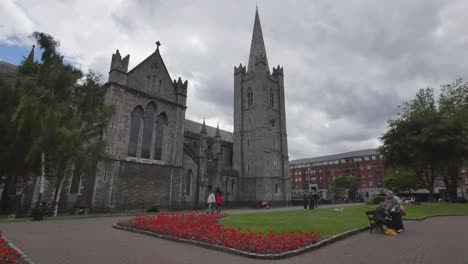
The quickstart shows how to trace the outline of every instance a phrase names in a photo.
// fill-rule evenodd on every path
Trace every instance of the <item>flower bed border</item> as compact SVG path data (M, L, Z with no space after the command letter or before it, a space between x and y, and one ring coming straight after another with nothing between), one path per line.
M151 236L169 240L189 244L232 254L249 258L260 259L282 259L302 254L322 247L346 238L364 231L369 230L369 226L358 228L339 234L333 236L302 248L277 254L259 254L235 249L219 245L212 244L188 239L183 239L170 236L142 230L134 228L128 227L123 226L116 222L113 226L115 229L138 233Z
M25 264L35 264L26 254L17 247L10 241L4 236L3 237L3 238L8 247L12 248L13 249L18 252L20 256L19 261L20 259L20 263Z

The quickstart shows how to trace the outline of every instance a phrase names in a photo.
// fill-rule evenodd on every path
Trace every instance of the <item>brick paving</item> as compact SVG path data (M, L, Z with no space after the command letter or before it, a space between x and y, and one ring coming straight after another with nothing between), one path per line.
M112 229L112 224L122 218L108 217L110 218L98 218L32 222L0 223L0 230L4 231L5 236L24 252L37 264L53 264L136 263L201 263L220 262L224 264L251 263L312 263L341 264L345 263L372 264L376 263L383 264L438 264L442 263L459 264L468 264L468 217L442 217L432 218L422 221L405 221L407 232L395 237L376 234L362 233L317 250L302 255L281 260L254 260L194 246L160 239L148 236Z

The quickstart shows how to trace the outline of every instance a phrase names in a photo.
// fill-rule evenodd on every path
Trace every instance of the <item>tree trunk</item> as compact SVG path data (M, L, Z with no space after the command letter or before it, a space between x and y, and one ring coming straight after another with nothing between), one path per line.
M56 188L54 198L54 205L53 216L56 217L58 213L58 209L60 198L60 196L62 188L65 178L64 176L63 176L60 181Z

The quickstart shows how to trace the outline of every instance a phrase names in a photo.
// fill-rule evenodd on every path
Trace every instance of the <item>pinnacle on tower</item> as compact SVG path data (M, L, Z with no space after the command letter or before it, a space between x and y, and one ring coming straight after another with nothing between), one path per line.
M257 57L264 57L264 59L267 69L269 68L268 63L265 46L258 12L258 9L256 9L255 19L252 38L251 47L250 51L248 67L248 71L252 70L255 64L256 58Z
M34 60L34 53L35 45L33 45L31 50L27 58L27 60L33 62Z
M205 122L205 118L204 118L201 132L199 133L203 134L207 134Z
M216 133L215 137L220 137L219 122L218 122L217 126Z

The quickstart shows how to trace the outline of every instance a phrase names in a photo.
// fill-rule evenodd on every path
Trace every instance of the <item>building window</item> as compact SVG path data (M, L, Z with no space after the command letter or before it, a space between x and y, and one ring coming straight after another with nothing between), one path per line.
M251 88L248 88L247 95L247 106L249 107L253 106L254 98L253 99L253 95L254 97L253 92Z
M372 187L373 187L373 182L369 182L369 186Z
M164 135L165 127L168 126L168 119L165 113L161 113L158 117L156 128L155 144L154 149L155 147L154 154L154 159L157 160L161 160L162 158L162 152Z
M275 194L279 194L280 190L279 185L277 182L275 185Z
M231 180L231 191L232 193L234 189L235 181L233 180Z
M155 116L156 108L155 104L151 101L146 108L144 115L144 122L143 133L141 151L141 157L147 159L151 158L150 157L151 151L151 147L153 132L153 128L155 120L154 121Z
M275 107L274 93L273 89L270 89L270 105L271 107Z
M141 106L137 106L133 111L131 115L130 136L129 141L128 152L128 156L135 157L136 157L138 144L139 140L140 125L142 121L143 113L143 109Z

